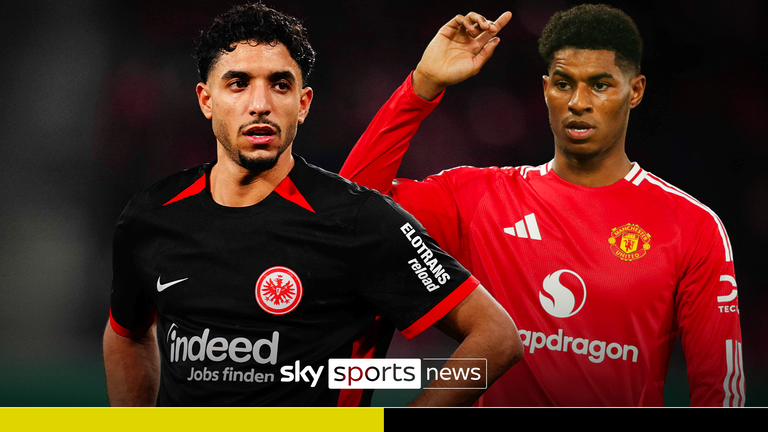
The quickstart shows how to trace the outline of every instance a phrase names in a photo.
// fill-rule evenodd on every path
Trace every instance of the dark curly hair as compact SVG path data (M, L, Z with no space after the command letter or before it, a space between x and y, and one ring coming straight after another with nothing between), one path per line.
M539 52L549 67L554 57L555 52L565 48L587 49L594 50L607 50L615 52L616 65L623 70L636 74L639 72L643 48L638 28L632 19L622 11L613 7L602 4L584 4L554 14L543 30L539 42Z
M303 85L307 86L307 80L313 68L315 60L315 52L309 43L306 30L296 18L284 14L259 3L236 6L229 11L215 18L210 27L206 30L202 31L198 40L194 55L198 64L198 72L202 81L207 82L209 73L222 53L234 51L238 43L242 42L257 43L267 43L274 46L278 43L285 45L291 56L297 63L301 72Z

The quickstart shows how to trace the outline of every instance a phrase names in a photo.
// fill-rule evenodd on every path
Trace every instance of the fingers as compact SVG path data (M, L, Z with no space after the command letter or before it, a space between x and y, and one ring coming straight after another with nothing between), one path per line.
M486 41L492 38L509 22L512 16L511 12L507 11L502 14L496 21L489 21L483 16L475 12L469 12L466 16L458 15L449 23L457 30L466 32L471 37L476 38L486 33L490 36Z
M464 18L471 23L471 28L466 30L476 41L482 48L476 57L481 67L490 59L499 43L499 38L495 35L511 20L512 14L507 11L502 14L496 21L488 21L481 15L471 12Z
M512 17L512 13L508 11L506 12L505 12L497 18L497 20L493 22L493 24L496 28L495 32L497 33L510 21Z
M489 42L484 45L481 51L477 54L476 58L481 68L489 59L490 59L499 43L499 38L492 38Z
M476 37L490 29L491 24L485 17L474 12L470 12L465 18L465 29L472 37Z
M487 22L484 17L471 11L467 16L462 15L458 15L452 20L451 24L460 32L464 32L468 34L472 37L476 37L484 31L479 28L483 26L487 27Z

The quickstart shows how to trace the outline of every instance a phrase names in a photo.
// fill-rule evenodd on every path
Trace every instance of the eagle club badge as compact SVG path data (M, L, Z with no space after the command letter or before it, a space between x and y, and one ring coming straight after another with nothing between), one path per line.
M274 315L283 315L289 313L297 307L302 298L303 290L301 282L297 274L288 268L276 266L269 269L262 273L256 284L255 291L255 297L260 307L265 311Z
M632 261L643 257L651 247L650 243L651 239L651 235L644 230L638 225L629 223L612 229L608 242L612 253L622 260L627 261Z

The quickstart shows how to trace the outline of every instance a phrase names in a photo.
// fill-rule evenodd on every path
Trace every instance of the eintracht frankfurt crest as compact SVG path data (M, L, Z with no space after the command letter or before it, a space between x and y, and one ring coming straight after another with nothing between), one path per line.
M614 255L625 261L632 261L643 257L651 247L650 243L651 235L649 234L638 225L634 224L627 224L613 229L612 228L611 235L608 240L610 248Z
M255 296L258 303L262 309L271 314L276 315L281 315L286 314L294 310L301 300L303 290L301 282L298 276L289 268L277 266L266 270L259 278L256 284L255 291Z

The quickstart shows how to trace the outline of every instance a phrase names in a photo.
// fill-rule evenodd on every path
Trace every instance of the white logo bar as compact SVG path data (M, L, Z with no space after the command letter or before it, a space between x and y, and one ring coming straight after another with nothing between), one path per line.
M534 214L530 213L521 220L516 223L514 227L508 227L503 229L504 232L510 235L522 238L529 238L535 240L542 240L538 225Z
M329 359L328 380L328 388L333 389L421 389L421 359L394 359L386 358L384 359Z

